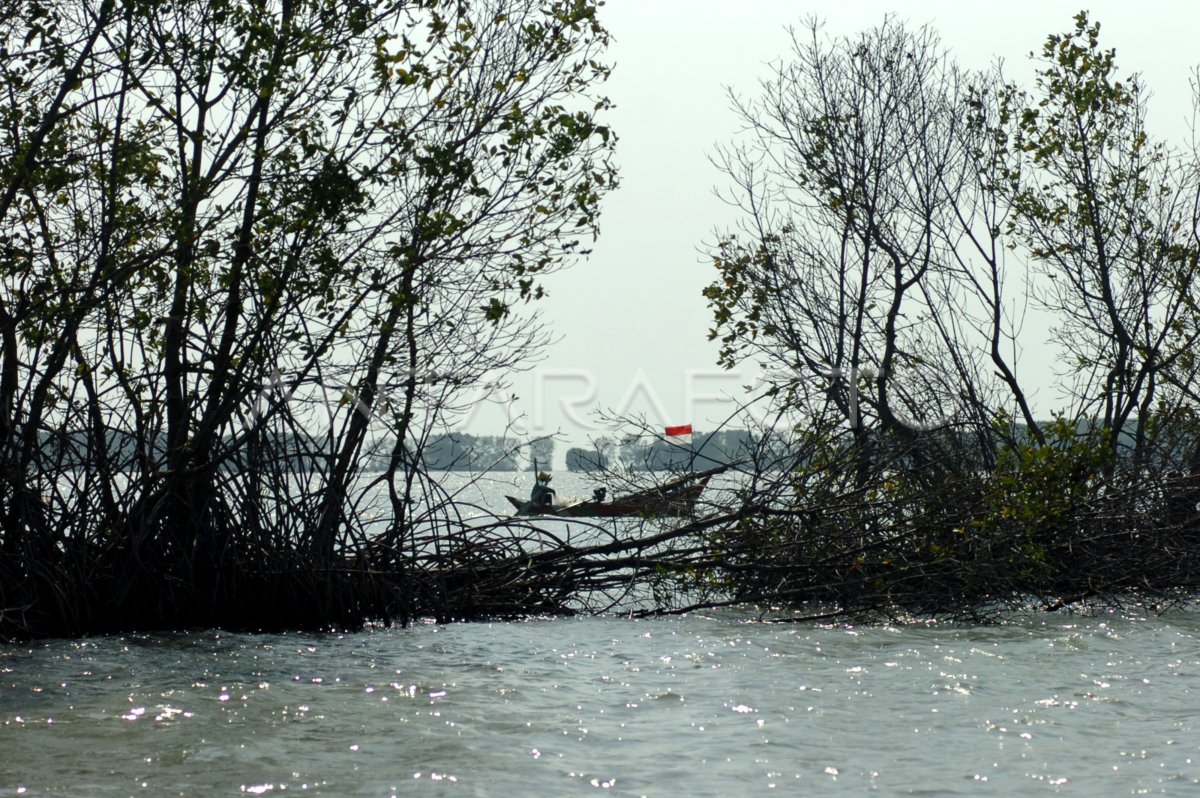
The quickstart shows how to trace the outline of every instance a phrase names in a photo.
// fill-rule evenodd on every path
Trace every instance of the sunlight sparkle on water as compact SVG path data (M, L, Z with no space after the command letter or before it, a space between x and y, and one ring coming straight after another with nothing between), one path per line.
M50 640L36 649L0 647L0 762L0 794L128 794L134 785L148 784L141 794L188 794L200 782L217 794L403 794L402 782L480 794L570 794L593 790L635 794L764 794L769 791L910 794L936 784L945 796L1026 794L1031 784L1079 794L1172 794L1200 783L1200 732L1193 707L1179 697L1200 694L1200 614L1181 613L1153 621L1038 617L990 627L923 626L853 629L753 625L732 609L722 614L643 621L600 618L375 629L306 646L302 635L251 636L199 633L148 639L97 638L86 645Z

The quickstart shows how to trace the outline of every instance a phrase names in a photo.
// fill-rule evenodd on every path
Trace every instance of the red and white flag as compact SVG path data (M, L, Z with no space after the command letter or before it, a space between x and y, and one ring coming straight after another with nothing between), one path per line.
M668 443L677 444L691 444L693 429L691 424L676 426L667 426L665 429L665 435Z

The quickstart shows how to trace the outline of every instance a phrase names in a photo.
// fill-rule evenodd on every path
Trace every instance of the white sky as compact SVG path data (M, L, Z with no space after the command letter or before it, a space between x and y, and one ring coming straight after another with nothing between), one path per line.
M695 423L697 429L713 429L734 405L714 398L722 394L744 396L740 386L755 379L752 364L733 374L717 370L715 345L707 341L709 314L701 292L712 276L700 248L734 220L733 212L713 195L724 179L707 158L717 144L733 139L738 124L727 102L726 86L752 96L769 62L788 55L787 25L799 26L813 13L824 19L829 35L849 35L879 23L888 12L915 26L930 22L962 66L982 68L1003 57L1008 75L1026 81L1031 73L1026 54L1039 48L1049 33L1070 31L1081 2L934 2L905 4L855 0L833 3L805 0L608 0L601 17L614 38L608 61L616 66L605 92L617 106L607 119L619 137L617 159L622 185L604 201L600 237L590 258L547 280L549 295L542 303L543 318L559 339L531 371L513 378L511 411L485 401L463 426L468 432L500 433L508 413L523 414L524 429L533 434L560 432L558 454L605 431L591 413L600 408L643 414L651 425ZM1190 141L1191 76L1200 59L1200 2L1090 2L1091 19L1102 23L1101 45L1116 48L1119 70L1140 72L1151 91L1150 126L1159 135L1180 144Z

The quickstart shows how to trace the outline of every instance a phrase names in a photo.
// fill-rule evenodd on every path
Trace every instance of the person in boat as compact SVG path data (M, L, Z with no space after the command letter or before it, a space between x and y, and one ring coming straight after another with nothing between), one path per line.
M535 483L531 491L530 502L531 506L546 508L552 507L556 492L548 486L552 476L550 473L544 471L538 473Z

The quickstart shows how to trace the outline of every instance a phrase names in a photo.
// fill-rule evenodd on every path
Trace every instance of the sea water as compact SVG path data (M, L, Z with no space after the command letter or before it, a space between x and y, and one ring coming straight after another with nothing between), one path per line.
M235 635L217 631L47 641L0 647L0 796L103 796L680 795L865 794L930 796L1044 794L1089 796L1200 795L1200 610L1158 615L1132 608L1091 617L1035 613L990 626L927 624L865 626L763 623L752 607L647 620L610 616L368 629L356 634Z
M346 635L231 635L218 632L122 636L5 647L0 654L0 795L126 796L197 795L753 795L813 793L947 795L1190 795L1200 788L1200 614L1180 612L1158 617L1129 612L1093 617L1024 617L996 627L766 625L739 611L665 619L581 618L377 629Z

